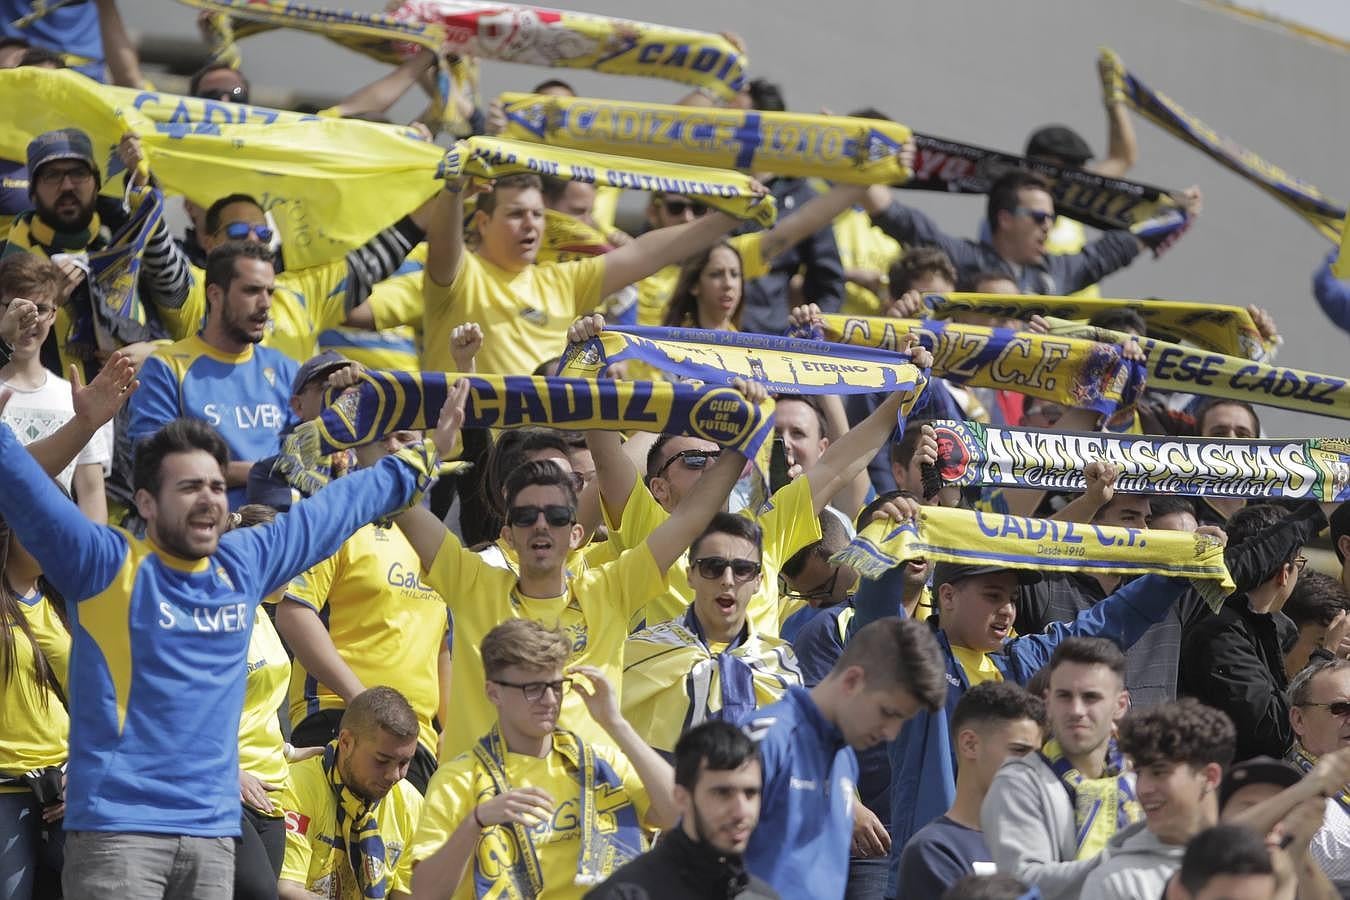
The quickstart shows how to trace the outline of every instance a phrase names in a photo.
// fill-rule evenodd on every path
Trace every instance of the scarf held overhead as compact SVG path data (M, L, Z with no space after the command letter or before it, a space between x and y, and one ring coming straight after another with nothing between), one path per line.
M773 196L757 192L748 176L733 172L707 168L654 163L650 161L486 137L474 137L458 143L446 155L438 175L445 178L467 175L488 179L514 174L529 173L566 180L625 189L679 193L699 198L709 205L737 218L753 220L763 227L771 227L777 214Z
M506 137L595 152L617 152L657 161L753 171L770 171L785 176L818 177L850 183L893 183L905 180L910 174L900 163L897 152L911 137L909 129L898 123L880 120L794 113L694 107L587 98L564 98L544 95L507 93L499 97L507 118Z
M824 315L822 332L827 340L854 345L894 350L903 334L914 332L935 357L931 372L957 384L1014 391L1064 405L1089 407L1109 416L1121 407L1132 406L1144 380L1141 366L1123 357L1118 346L1081 340L928 320Z
M1302 217L1329 240L1337 243L1341 238L1341 223L1347 214L1346 208L1325 195L1314 186L1294 176L1219 133L1182 108L1166 95L1154 91L1125 69L1119 57L1112 51L1103 49L1101 56L1103 75L1103 89L1107 97L1123 99L1135 110L1160 128L1196 148L1273 196Z
M615 869L644 852L642 833L632 801L616 808L611 798L623 793L623 782L609 764L573 733L560 729L553 732L552 747L576 773L580 801L575 826L580 831L577 870L574 880L575 885L595 885L606 879ZM475 898L508 898L512 900L532 900L544 890L542 869L530 828L518 823L495 825L484 829L474 849L473 885ZM496 724L491 731L476 743L472 752L477 763L476 782L486 784L474 794L475 801L481 803L513 788L506 773L507 747Z
M1125 300L1070 296L982 294L953 292L944 294L925 294L924 302L935 318L948 318L957 313L969 312L1002 318L1029 319L1032 315L1053 316L1069 320L1087 320L1102 312L1124 308L1137 312L1145 319L1150 336L1174 342L1185 342L1206 350L1253 359L1265 359L1273 348L1264 342L1249 312L1241 307L1199 302L1185 302L1159 299Z
M734 98L744 85L746 58L725 36L586 13L513 4L462 2L455 0L406 0L388 14L351 12L311 6L286 0L179 0L188 5L261 22L368 41L414 43L443 53L521 64L591 70L613 74L663 78L705 89L726 101Z
M1208 535L1075 523L924 505L917 519L900 524L881 519L865 527L847 547L831 558L832 563L849 565L864 577L875 578L903 562L912 559L1054 571L1072 571L1129 576L1152 574L1188 578L1214 610L1236 588L1224 561L1224 546Z
M1131 436L992 426L966 421L934 421L939 453L937 466L944 482L954 485L994 485L999 487L1081 491L1086 487L1081 468L1090 461L1106 461L1121 469L1114 486L1116 492L1238 498L1314 499L1325 503L1350 501L1350 440L1341 438L1294 441L1145 436Z

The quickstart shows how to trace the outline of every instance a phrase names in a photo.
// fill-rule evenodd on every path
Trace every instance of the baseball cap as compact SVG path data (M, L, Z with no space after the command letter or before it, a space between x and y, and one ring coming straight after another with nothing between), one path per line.
M1302 780L1303 774L1298 768L1288 762L1267 756L1258 756L1233 765L1225 775L1219 788L1218 801L1221 810L1238 790L1251 784L1272 784L1282 788L1288 788Z
M299 395L306 385L321 376L325 376L338 369L351 365L352 361L333 351L329 350L311 358L302 364L299 368L292 384L292 396Z
M1029 157L1050 156L1060 158L1073 165L1080 166L1094 156L1093 151L1083 138L1073 130L1064 125L1052 125L1038 129L1030 136L1024 154Z
M65 159L75 159L85 162L98 178L100 170L95 161L92 143L88 135L79 129L68 128L45 132L32 139L27 146L27 168L31 178L35 178L40 167L50 162Z
M1018 584L1026 585L1040 582L1043 578L1039 571L1031 569L1012 568L1007 566L959 564L947 562L939 562L934 566L932 585L934 589L944 584L953 583L966 578L982 575L1004 572L1012 572L1017 578Z

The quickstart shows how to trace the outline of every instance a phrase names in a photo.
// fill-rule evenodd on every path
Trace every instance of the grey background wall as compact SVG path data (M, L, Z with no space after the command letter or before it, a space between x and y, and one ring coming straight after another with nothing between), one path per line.
M807 111L874 106L921 131L1006 149L1020 149L1030 129L1056 121L1078 129L1099 151L1105 151L1105 125L1094 62L1099 44L1114 48L1132 71L1217 129L1343 202L1350 201L1350 54L1183 0L942 0L883 2L779 0L585 0L557 6L710 30L733 30L746 38L753 74L781 82L790 107ZM1279 358L1287 365L1344 376L1350 375L1350 336L1330 325L1311 298L1310 273L1332 247L1298 217L1238 177L1148 123L1136 119L1141 157L1132 177L1171 188L1199 184L1205 192L1205 213L1189 234L1161 260L1143 259L1103 285L1106 296L1196 299L1263 306L1273 311L1287 340ZM243 43L247 72L256 82L317 87L340 94L379 75L381 68L316 37L273 33ZM683 90L671 82L566 72L579 93L655 101L675 99ZM130 27L143 32L194 37L193 10L165 0L123 1ZM980 198L914 195L912 199L955 234L974 234L982 209ZM1338 420L1265 410L1267 432L1292 436L1350 433L1350 426ZM484 95L528 88L553 70L488 63L483 65ZM314 4L376 11L383 5L371 0L313 0Z

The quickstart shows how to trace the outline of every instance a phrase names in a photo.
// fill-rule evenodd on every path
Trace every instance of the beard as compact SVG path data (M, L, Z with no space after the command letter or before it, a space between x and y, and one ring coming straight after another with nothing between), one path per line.
M739 856L743 851L720 846L713 841L714 828L708 824L701 814L696 804L691 804L691 820L697 841L703 844L719 854L733 856Z
M45 224L56 231L67 232L79 232L85 230L91 222L95 211L95 204L92 199L85 204L74 191L64 191L54 199L53 205L49 206L34 198L36 215ZM77 206L72 210L58 211L55 205L66 199L74 200Z

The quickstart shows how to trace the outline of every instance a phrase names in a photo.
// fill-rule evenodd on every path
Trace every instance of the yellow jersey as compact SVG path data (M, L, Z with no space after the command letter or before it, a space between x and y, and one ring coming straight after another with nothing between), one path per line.
M399 320L388 324L376 323L376 331L338 325L322 330L317 339L320 351L331 350L370 369L416 372L421 371L421 285L426 256L426 243L418 243L393 275L373 287L371 297L381 296L382 300L371 302L372 309L381 306L394 310L389 314Z
M258 605L247 654L244 704L239 725L239 767L262 781L278 786L278 793L272 796L274 818L282 815L280 792L286 784L289 769L284 752L285 739L280 726L279 710L284 700L291 671L291 664L285 648L264 608Z
M635 609L666 590L666 582L644 541L612 562L568 577L566 592L559 597L535 598L519 595L515 573L492 565L464 547L452 533L447 535L428 573L428 581L446 600L454 616L451 679L456 695L456 722L448 723L442 739L440 759L444 762L471 748L474 742L493 727L497 713L483 691L486 680L480 653L480 642L493 627L509 618L530 618L565 630L574 647L568 665L590 665L601 669L618 695L621 691L624 642L628 633L626 624ZM564 697L558 727L574 731L585 742L606 742L608 736L591 718L578 692L570 690Z
M809 483L805 478L797 478L774 494L757 516L763 532L762 561L763 569L759 588L749 601L747 617L755 634L777 638L782 622L796 609L780 603L777 575L782 565L802 548L820 539L821 534ZM623 511L621 527L616 527L605 514L610 540L620 550L639 545L669 517L644 484L638 479ZM651 593L643 606L633 611L629 624L631 630L677 618L682 615L693 600L694 593L688 578L688 551L668 571L668 590Z
M951 650L954 657L963 670L971 687L987 682L1000 682L1004 680L1002 674L986 652L958 646L953 644Z
M886 275L903 254L901 245L871 223L870 217L859 208L850 208L838 216L833 222L833 231L842 265L845 270L856 269L872 271ZM882 298L858 284L846 282L841 313L845 315L876 316L881 314Z
M422 580L419 557L401 530L368 524L357 530L334 555L293 579L284 591L284 598L310 607L322 621L341 657L364 686L388 685L399 689L415 711L419 724L419 742L433 752L440 741L433 725L440 698L437 656L448 629L447 609L440 595ZM291 668L288 710L293 727L320 710L344 709L345 703L296 661Z
M435 285L429 278L424 281L424 334L423 369L430 371L455 371L450 349L450 336L457 325L477 321L486 336L476 362L478 371L487 374L529 374L543 362L561 355L566 346L566 331L575 318L593 311L600 303L605 262L603 255L557 264L530 265L514 274L499 268L472 252L463 252L459 270L450 286ZM384 302L372 295L372 306Z
M286 839L280 879L301 884L310 892L338 900L360 900L361 894L345 851L347 837L336 832L336 798L323 769L323 756L317 756L291 766L289 784L284 796ZM422 797L409 782L401 779L379 803L376 814L380 834L385 846L385 862L388 873L387 892L411 892L411 869L406 850L414 834L422 807Z
M676 287L682 264L671 264L636 283L638 294L637 325L660 326L663 322L667 306ZM743 284L764 275L769 271L772 260L765 260L762 254L763 239L766 232L762 231L729 237L727 241L737 252L741 259Z
M508 785L540 787L552 797L556 808L552 818L530 828L544 887L537 900L579 900L592 886L575 884L581 840L580 829L580 784L576 774L559 752L553 751L542 758L507 752L503 763ZM476 806L495 795L490 779L481 771L473 754L468 752L442 765L429 782L422 816L409 852L413 866L438 851ZM605 760L624 785L621 791L608 790L594 801L605 805L596 811L603 816L631 803L640 822L646 819L650 804L648 793L625 756L614 747L594 741L590 745L598 759ZM452 897L456 900L473 900L474 863L472 859ZM475 855L483 858L485 868L498 864L483 840L475 845Z
M69 718L61 697L50 689L39 684L35 678L35 658L33 644L17 626L12 626L13 669L11 678L0 672L0 775L19 776L31 770L60 765L66 761ZM19 597L18 607L28 622L39 648L64 687L71 638L58 619L49 600L39 592L32 595ZM0 787L0 793L17 793L27 791L25 787Z

